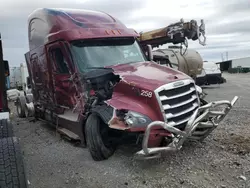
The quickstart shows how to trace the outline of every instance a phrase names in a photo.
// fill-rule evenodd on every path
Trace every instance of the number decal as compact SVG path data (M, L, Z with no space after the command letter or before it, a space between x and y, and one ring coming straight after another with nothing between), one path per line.
M152 96L152 92L144 90L141 90L141 96L147 97L151 98Z

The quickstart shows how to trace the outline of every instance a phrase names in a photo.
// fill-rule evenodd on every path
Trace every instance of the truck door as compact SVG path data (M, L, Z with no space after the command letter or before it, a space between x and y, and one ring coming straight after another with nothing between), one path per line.
M50 64L51 68L50 72L53 84L54 99L57 106L60 107L70 108L74 106L74 103L72 99L75 93L75 90L73 85L71 81L70 82L71 73L70 75L72 64L72 63L69 57L69 54L63 47L64 44L61 42L57 42L57 43L49 45L47 49L48 57L48 63Z

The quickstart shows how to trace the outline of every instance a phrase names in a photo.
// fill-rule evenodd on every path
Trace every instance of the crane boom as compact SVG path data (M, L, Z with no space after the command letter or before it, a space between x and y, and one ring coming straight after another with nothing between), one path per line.
M183 18L180 21L169 25L166 27L146 32L141 32L139 38L137 39L141 42L140 43L144 48L147 44L152 46L152 48L157 47L164 44L169 43L177 44L181 43L185 43L187 39L197 40L198 39L200 44L204 46L205 44L206 46L205 28L205 24L203 20L201 20L201 24L199 27L196 20L192 20L188 22L184 22ZM203 42L201 38L201 37L203 37Z
M163 49L159 51L153 51L153 59L160 64L165 65L169 64L175 65L179 71L183 72L188 75L195 79L197 75L201 74L203 66L203 61L200 55L197 51L193 50L187 50L188 44L187 40L194 40L192 41L198 40L201 45L206 45L205 24L202 19L199 27L196 20L192 20L188 22L184 22L183 18L180 21L169 25L163 28L157 29L147 32L141 33L138 39L143 49L146 50L147 46L151 44L151 48L158 47L161 45L169 43L178 44L184 44L186 48L183 54L183 50L182 46L177 49L173 49L169 47L168 49Z

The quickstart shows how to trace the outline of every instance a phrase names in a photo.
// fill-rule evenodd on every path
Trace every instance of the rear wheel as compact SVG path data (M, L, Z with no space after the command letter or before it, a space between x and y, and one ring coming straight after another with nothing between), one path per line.
M27 188L27 184L24 167L23 160L23 159L20 148L19 143L16 137L8 137L10 138L6 138L0 139L0 187L3 188Z
M25 106L26 104L26 100L25 96L22 95L18 97L16 101L16 106L18 117L23 118L27 117L26 116L25 112L26 112Z
M0 140L1 138L12 137L13 135L13 127L11 121L10 123L7 119L4 119L0 120Z
M115 150L115 146L111 141L111 136L109 136L109 129L110 129L98 116L94 114L90 114L86 122L85 127L85 132L87 144L87 146L93 159L96 161L99 161L107 159L111 156L112 156Z
M26 99L27 103L29 103L33 102L33 95L31 94L26 94Z

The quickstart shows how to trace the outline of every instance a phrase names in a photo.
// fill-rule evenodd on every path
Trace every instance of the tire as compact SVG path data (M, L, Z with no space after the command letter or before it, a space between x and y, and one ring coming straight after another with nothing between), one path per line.
M28 94L27 93L26 98L27 103L33 102L33 95L32 94Z
M24 95L21 95L17 98L16 105L18 117L23 118L27 117L26 116L25 111L26 99Z
M32 90L31 89L27 89L26 94L32 94Z
M23 159L19 143L16 137L8 137L10 138L6 138L0 139L0 187L3 188L27 188L27 183L24 166Z
M13 127L11 121L10 123L7 119L4 119L0 120L0 139L10 137L14 136L13 135Z
M115 150L115 147L113 146L106 147L108 146L104 144L104 141L100 132L101 128L107 128L108 130L108 126L101 121L100 117L94 114L90 114L86 122L85 127L85 131L87 146L92 157L95 161L101 161L107 159L111 156L112 156Z

